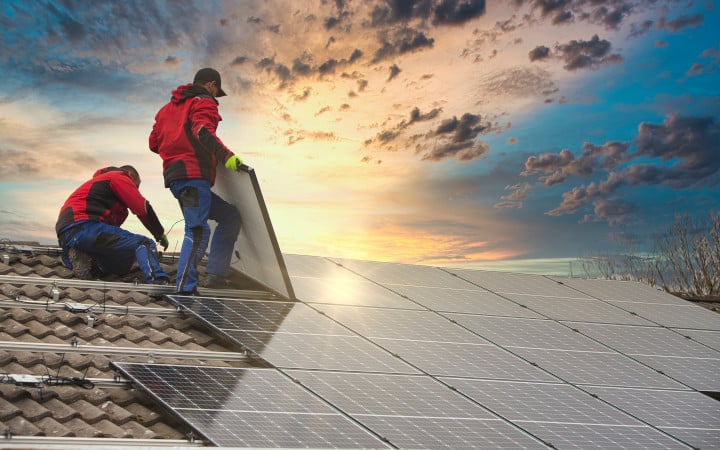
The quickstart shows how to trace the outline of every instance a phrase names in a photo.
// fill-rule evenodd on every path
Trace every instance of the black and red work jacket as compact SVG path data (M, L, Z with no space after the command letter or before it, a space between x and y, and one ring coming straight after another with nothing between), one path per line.
M70 225L84 221L93 221L102 222L115 226L121 226L128 216L128 209L134 213L157 241L162 237L164 230L156 214L149 203L139 191L130 175L118 167L106 167L95 172L92 178L84 183L71 194L62 207L56 225L56 232L59 236L62 230Z
M222 119L217 108L218 103L206 89L197 85L190 84L180 86L173 91L171 101L160 109L155 117L155 123L149 137L149 149L160 155L163 161L163 173L166 188L174 181L192 179L205 179L214 185L218 160L225 163L233 154L216 135L217 126Z

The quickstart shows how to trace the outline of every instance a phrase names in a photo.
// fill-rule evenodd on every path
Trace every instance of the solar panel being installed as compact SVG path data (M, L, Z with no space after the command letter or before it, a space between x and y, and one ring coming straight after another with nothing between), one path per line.
M239 388L205 392L217 402L196 401L198 408L186 408L171 387L177 381L185 392L182 369L174 369L157 396L207 436L246 433L243 444L274 447L307 444L318 447L390 446L423 448L534 447L549 444L559 448L622 448L644 446L656 448L720 447L717 401L699 392L703 389L720 391L718 333L713 313L636 283L605 284L586 280L556 280L540 276L457 270L361 261L338 260L288 255L290 279L307 281L296 293L300 302L173 297L184 310L252 350L273 366L276 376L263 375L262 387L253 387L253 378L231 370L225 383ZM279 410L263 406L266 396L282 395L292 377L291 406L300 397L297 388L330 409L303 411L287 405ZM683 308L683 317L671 322L684 327L666 327L662 308ZM341 439L334 442L330 424L338 420ZM299 438L289 438L296 426Z

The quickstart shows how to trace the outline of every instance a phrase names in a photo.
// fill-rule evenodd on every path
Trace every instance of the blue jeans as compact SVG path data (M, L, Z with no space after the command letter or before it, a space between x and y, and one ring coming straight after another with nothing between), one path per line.
M99 270L105 274L110 273L122 276L130 272L133 262L137 262L140 269L145 274L145 282L149 283L160 278L169 278L159 265L156 246L151 239L102 222L88 221L82 221L66 227L60 232L58 237L60 245L63 249L63 262L68 267L72 267L66 252L72 247L91 256Z
M207 273L220 276L228 275L233 250L240 228L240 214L235 206L227 202L211 191L211 187L209 181L201 179L190 179L170 183L170 190L179 201L185 224L185 233L178 263L178 271L176 288L177 292L192 292L198 285L197 265L201 260L210 241L210 228L207 220L213 220L217 222L210 247L207 265Z

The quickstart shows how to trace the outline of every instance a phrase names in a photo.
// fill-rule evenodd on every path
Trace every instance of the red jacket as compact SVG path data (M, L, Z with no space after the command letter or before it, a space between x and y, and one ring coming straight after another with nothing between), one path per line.
M56 225L57 234L67 226L78 222L88 220L102 222L115 226L121 226L128 216L128 208L136 215L156 240L162 237L164 230L150 204L141 194L129 174L116 167L107 167L96 171L92 178L84 183L71 194L62 207Z
M155 123L149 138L149 149L163 158L163 172L166 188L175 180L200 179L209 180L211 185L215 183L216 168L218 160L225 163L233 154L216 135L217 126L222 119L218 111L218 103L203 87L191 84L180 86L173 91L171 101L160 109L155 117Z

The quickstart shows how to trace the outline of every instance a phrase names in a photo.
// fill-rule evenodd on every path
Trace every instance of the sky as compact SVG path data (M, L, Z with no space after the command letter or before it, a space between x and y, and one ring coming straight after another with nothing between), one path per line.
M177 202L163 185L161 160L147 148L155 114L177 86L189 83L199 67L215 67L222 75L220 139L256 171L281 250L288 253L453 267L485 268L538 273L568 273L569 261L622 250L648 248L681 214L703 217L720 206L720 6L717 1L600 0L400 0L93 1L6 1L0 5L0 78L0 238L55 244L54 225L65 198L100 167L133 164L144 179L140 188L168 230L172 249L178 250L184 226ZM133 215L124 227L149 235Z

